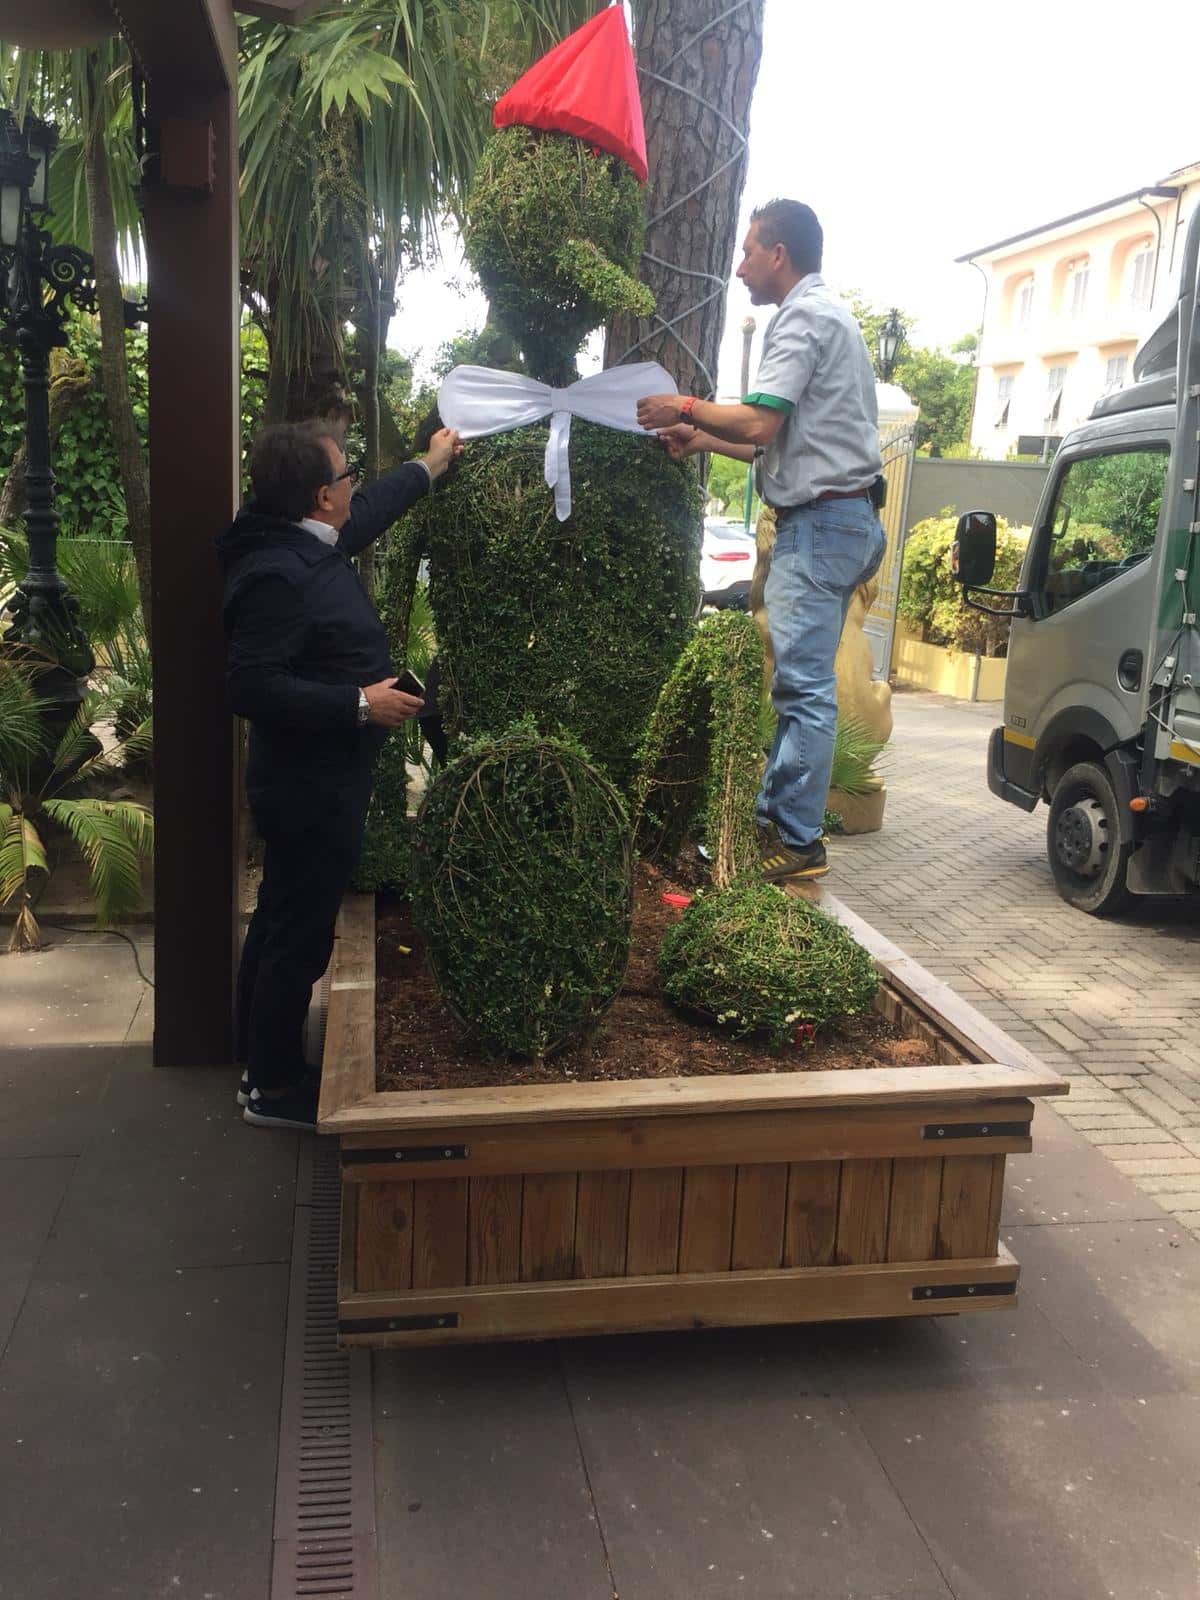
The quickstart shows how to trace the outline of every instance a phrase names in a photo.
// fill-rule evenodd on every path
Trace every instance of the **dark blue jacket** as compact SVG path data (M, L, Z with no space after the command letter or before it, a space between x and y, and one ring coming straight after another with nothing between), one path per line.
M249 504L216 543L225 582L223 614L227 643L227 698L232 711L251 722L248 788L283 784L309 777L337 780L338 772L372 762L387 735L382 728L357 726L358 689L395 674L385 630L349 559L365 547L429 490L429 476L422 466L410 462L354 494L350 517L334 547L324 544L310 532L282 518L264 515Z

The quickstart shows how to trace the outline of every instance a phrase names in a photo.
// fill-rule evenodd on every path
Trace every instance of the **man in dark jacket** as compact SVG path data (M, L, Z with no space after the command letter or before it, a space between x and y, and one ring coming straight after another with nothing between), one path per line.
M393 688L396 673L384 628L349 559L425 496L461 447L453 430L435 433L426 455L357 490L335 427L315 422L267 427L257 436L249 460L253 499L216 543L224 576L228 698L232 710L250 722L246 786L250 809L265 846L261 888L245 942L238 977L238 1047L246 1068L239 1100L251 1125L312 1128L316 1122L317 1080L305 1066L302 1037L312 986L325 970L332 950L336 915L359 855L377 755L389 731L420 712L422 700Z

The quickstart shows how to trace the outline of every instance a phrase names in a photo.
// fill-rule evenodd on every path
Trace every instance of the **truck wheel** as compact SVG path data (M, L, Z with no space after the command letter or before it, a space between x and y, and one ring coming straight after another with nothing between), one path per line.
M1056 886L1064 899L1078 909L1096 916L1112 915L1128 907L1132 897L1127 887L1127 868L1132 846L1121 843L1119 802L1107 772L1098 764L1083 762L1068 769L1055 788L1050 806L1047 830L1047 850Z

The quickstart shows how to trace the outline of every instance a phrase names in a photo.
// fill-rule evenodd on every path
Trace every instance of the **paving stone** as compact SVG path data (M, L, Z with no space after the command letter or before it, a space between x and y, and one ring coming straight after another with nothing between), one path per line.
M555 1344L523 1345L376 1353L373 1360L375 1464L382 1595L422 1597L486 1596L493 1600L612 1600L616 1584L608 1579L604 1549Z
M612 1588L624 1600L723 1600L740 1594L814 1600L843 1595L948 1597L936 1563L843 1399L829 1393L829 1378L819 1354L824 1331L763 1329L726 1334L703 1333L567 1345L564 1357L574 1412L612 1567Z

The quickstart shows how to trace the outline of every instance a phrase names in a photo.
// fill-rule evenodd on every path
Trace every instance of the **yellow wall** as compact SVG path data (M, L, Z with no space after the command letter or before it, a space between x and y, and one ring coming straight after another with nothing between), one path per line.
M1003 658L980 658L978 680L973 697L971 692L975 669L975 655L925 643L898 622L893 660L893 677L900 684L962 699L998 700L1003 699L1006 663Z

